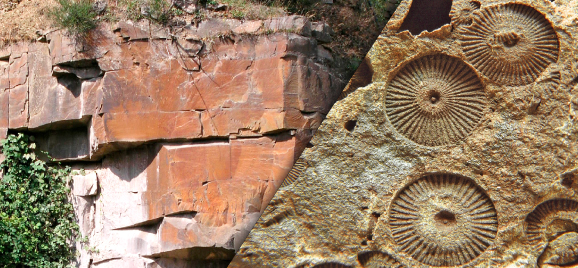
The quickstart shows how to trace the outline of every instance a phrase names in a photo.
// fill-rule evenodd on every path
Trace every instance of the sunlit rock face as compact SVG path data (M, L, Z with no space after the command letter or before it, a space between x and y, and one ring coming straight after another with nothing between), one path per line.
M42 42L13 44L0 52L0 133L3 138L12 131L26 131L34 135L39 149L49 152L54 159L72 165L77 172L73 181L73 198L82 232L88 239L77 245L82 254L77 262L83 267L226 267L302 151L345 85L342 76L320 62L328 57L328 51L318 47L317 35L326 43L331 31L325 27L315 27L304 17L290 16L261 21L245 21L212 19L171 32L148 23L121 22L116 25L103 25L82 39L71 38L59 30L47 33Z
M454 0L447 9L443 1L414 1L403 1L347 87L311 141L314 146L305 150L299 161L307 164L298 166L290 172L291 183L283 183L229 267L574 267L578 260L578 126L576 117L578 113L578 7L575 1L488 1Z

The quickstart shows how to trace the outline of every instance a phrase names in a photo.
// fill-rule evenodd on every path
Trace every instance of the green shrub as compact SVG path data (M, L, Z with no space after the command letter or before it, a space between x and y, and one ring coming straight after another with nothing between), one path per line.
M1 142L5 159L0 165L4 173L0 181L0 267L37 267L41 268L64 267L69 265L76 252L71 246L78 232L73 207L69 200L69 181L70 167L64 168L56 166L49 166L43 161L38 159L34 152L35 144L30 142L28 136L23 134L9 136Z
M232 10L231 13L232 17L237 19L241 19L245 18L246 14L243 11L239 10Z
M164 0L121 0L119 3L126 8L126 11L129 19L136 21L145 18L160 24L167 24L173 16L177 13L181 13L183 12L173 7L170 1Z
M158 22L156 23L164 24L168 23L172 16L171 5L165 0L148 0L146 4L148 8L147 17L152 20Z
M97 21L97 15L93 8L92 4L90 0L58 0L59 5L49 11L49 16L57 27L64 28L73 34L77 34L81 35L96 27Z
M399 4L400 4L401 0L397 0L396 2L392 4L389 0L369 0L369 2L373 10L374 16L376 20L377 23L381 25L385 25L392 15Z

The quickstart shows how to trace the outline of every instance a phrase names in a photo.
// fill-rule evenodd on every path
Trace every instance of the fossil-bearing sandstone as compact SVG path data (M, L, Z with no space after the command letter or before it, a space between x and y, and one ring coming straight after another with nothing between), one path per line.
M578 0L535 1L475 0L436 1L404 0L323 122L301 157L306 164L293 170L290 183L285 183L276 194L229 267L577 267L578 258Z

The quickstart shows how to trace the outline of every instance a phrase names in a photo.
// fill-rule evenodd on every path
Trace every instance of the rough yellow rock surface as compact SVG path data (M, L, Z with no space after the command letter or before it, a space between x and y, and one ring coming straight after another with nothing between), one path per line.
M578 17L578 0L502 1L453 1L449 15L451 22L436 29L415 34L400 29L412 23L405 21L416 6L423 5L424 1L403 1L367 56L372 78L370 83L353 91L335 104L302 157L308 165L291 185L286 183L277 193L229 267L576 267L578 252L575 244L578 230Z

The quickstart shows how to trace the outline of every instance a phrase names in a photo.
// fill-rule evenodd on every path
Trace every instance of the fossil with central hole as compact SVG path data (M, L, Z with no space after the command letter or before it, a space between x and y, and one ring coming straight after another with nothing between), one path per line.
M392 202L389 217L389 224L393 238L402 250L418 261L433 266L453 266L467 263L483 253L493 242L497 232L497 217L492 200L471 180L461 176L450 174L435 174L423 177L405 187Z
M538 78L548 65L557 61L559 52L559 43L558 38L550 22L540 13L530 6L519 4L507 4L483 8L473 20L473 24L467 28L462 35L460 43L467 59L481 72L492 80L499 83L512 86L529 84Z
M400 133L417 143L428 146L438 146L457 142L467 136L482 118L486 104L486 98L483 90L483 86L473 70L459 59L441 54L422 57L412 60L404 65L391 81L387 89L386 98L386 112L390 121Z

